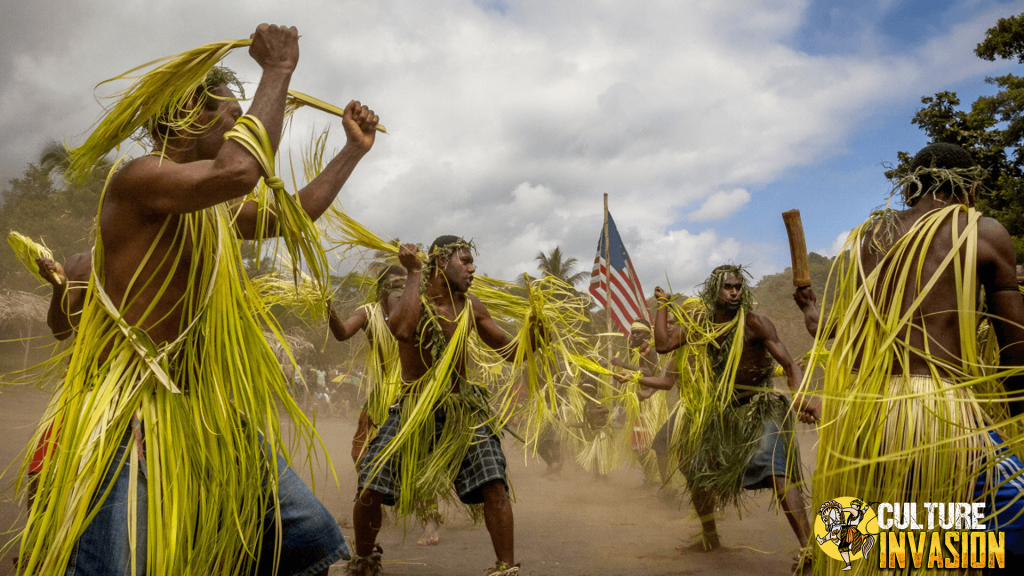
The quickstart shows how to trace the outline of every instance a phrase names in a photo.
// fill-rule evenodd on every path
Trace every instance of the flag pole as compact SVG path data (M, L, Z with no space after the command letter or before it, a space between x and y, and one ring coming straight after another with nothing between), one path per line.
M604 253L605 265L606 315L606 332L608 336L607 360L609 368L611 367L612 353L612 323L610 306L611 302L610 269L610 249L609 226L608 194L604 192L603 196L604 202L603 227L605 254Z

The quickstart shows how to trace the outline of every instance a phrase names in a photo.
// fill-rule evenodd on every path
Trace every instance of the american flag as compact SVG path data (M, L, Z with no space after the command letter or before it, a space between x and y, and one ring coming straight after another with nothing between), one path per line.
M615 226L612 216L608 214L609 257L611 264L610 277L606 276L605 247L605 236L602 230L592 272L589 290L595 301L610 311L612 320L624 334L629 334L632 322L638 318L650 319L643 295L643 291L628 254ZM610 280L610 305L606 280Z

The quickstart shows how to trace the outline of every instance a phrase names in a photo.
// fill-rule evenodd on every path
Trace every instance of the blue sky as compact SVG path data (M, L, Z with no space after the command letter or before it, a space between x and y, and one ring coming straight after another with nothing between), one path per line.
M985 82L985 77L1007 73L1021 74L1020 66L1013 62L1002 61L995 64L990 71L947 84L930 84L918 93L872 109L841 144L842 149L832 156L805 166L796 166L752 194L750 201L727 219L698 226L681 218L675 224L696 231L733 225L733 236L744 243L769 243L768 257L778 266L786 266L789 258L785 232L778 214L792 208L800 208L809 249L825 253L834 251L837 235L859 224L871 209L883 204L891 188L884 176L883 162L895 163L897 151L914 152L929 143L924 133L911 123L912 115L922 107L920 98L945 89L956 92L965 108L979 96L993 94L995 89ZM792 45L810 55L837 55L870 51L895 57L914 52L933 38L948 33L951 28L1001 5L1005 6L1004 16L1020 13L1020 4L1008 1L968 2L915 0L906 1L853 3L840 1L815 1L808 6L803 23L792 37ZM950 45L949 50L971 54L981 35L970 43Z
M1024 12L1024 1L934 1L682 0L674 2L552 2L545 0L436 0L432 2L310 0L283 5L267 0L125 2L43 0L5 5L0 60L0 183L16 176L49 139L79 143L100 113L95 84L145 62L213 41L247 37L260 21L296 25L302 35L300 64L291 81L294 88L342 106L353 97L375 108L388 128L337 198L350 214L381 235L427 244L440 234L454 233L475 239L482 272L503 279L535 271L535 254L557 247L590 267L601 224L602 193L609 193L611 209L648 294L667 278L677 290L692 288L723 260L753 265L754 276L783 270L790 260L780 212L800 208L811 250L831 252L837 239L883 202L888 189L879 163L924 146L924 135L909 123L923 96L954 89L965 103L991 91L984 77L1019 71L1017 63L981 61L972 50L998 18ZM293 150L332 120L316 113L298 114L284 150ZM244 52L235 52L225 62L254 85L261 72ZM334 122L332 147L344 145L341 127Z

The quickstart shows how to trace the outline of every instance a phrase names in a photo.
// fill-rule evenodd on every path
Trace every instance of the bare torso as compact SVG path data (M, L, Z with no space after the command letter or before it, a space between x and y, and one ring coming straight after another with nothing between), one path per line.
M770 376L774 366L774 361L768 352L765 342L762 316L749 311L746 315L746 320L744 330L743 349L736 375L734 385L737 389L737 395L742 396L751 394L744 387L762 386L767 376ZM717 341L721 345L728 345L726 338L733 335L729 333L720 337Z
M104 248L103 287L113 303L121 309L128 323L144 329L157 345L175 340L181 332L184 300L190 292L189 276L193 255L191 235L184 225L185 216L170 214L148 214L132 203L109 196L104 202L100 216L100 236ZM144 194L145 191L121 190L122 195ZM132 170L133 166L128 165L123 170ZM117 175L111 186L117 186ZM195 290L193 297L198 297L199 290ZM146 255L152 248L152 253L146 260Z
M956 280L954 267L951 263L940 272L935 285L913 313L911 326L900 331L900 338L908 341L912 349L928 350L932 360L911 351L908 366L904 368L897 354L892 370L894 374L908 373L918 375L928 375L936 359L959 366L962 353L960 335ZM907 263L903 270L916 270L920 265L922 283L927 283L941 266L943 260L952 249L952 217L941 224L921 262L915 257ZM907 234L916 222L927 214L929 210L915 208L896 213L893 229L893 243ZM883 254L869 246L871 234L870 230L862 250L865 273L870 274L880 265L890 267L891 263L882 263ZM983 217L978 228L978 263L989 262L991 249L986 232L993 220ZM919 293L916 282L908 281L900 306L901 313L907 313ZM993 287L996 278L988 266L979 266L979 280ZM966 226L968 219L967 213L958 212L956 216L961 232ZM960 249L960 263L964 262L967 248ZM891 297L891 290L889 294L875 294L876 298ZM882 269L881 275L888 273L889 269ZM925 332L928 340L926 345Z
M399 340L399 353L402 366L402 378L405 383L413 382L425 375L433 364L432 354L433 350L430 334L433 329L428 322L424 326L417 343L407 343ZM452 298L443 298L434 308L443 339L445 343L450 342L458 327L458 317L466 306L466 296L457 294ZM465 353L455 356L455 371L461 377L465 377ZM475 328L475 318L470 320L470 332ZM458 392L458 382L452 391ZM429 313L424 309L424 315Z

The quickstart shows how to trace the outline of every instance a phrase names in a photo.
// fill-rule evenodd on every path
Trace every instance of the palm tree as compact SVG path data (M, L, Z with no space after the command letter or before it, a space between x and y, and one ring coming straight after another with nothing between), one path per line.
M539 252L535 259L539 262L538 268L542 273L543 276L553 276L564 281L569 285L574 286L588 277L589 273L586 271L574 272L578 265L578 260L575 258L565 258L560 248L557 245L548 255L544 254L543 251Z

